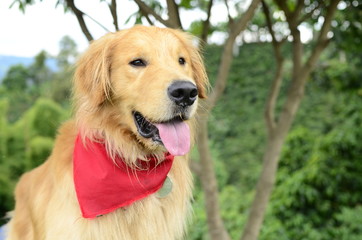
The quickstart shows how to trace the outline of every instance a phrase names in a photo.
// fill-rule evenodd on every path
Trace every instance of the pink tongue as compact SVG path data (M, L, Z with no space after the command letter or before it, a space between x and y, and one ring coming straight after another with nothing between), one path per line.
M157 129L158 128L161 139L163 143L166 148L170 153L171 154L175 156L180 156L184 155L189 152L190 146L190 130L188 125L184 122L171 122L173 123L168 123L156 124Z

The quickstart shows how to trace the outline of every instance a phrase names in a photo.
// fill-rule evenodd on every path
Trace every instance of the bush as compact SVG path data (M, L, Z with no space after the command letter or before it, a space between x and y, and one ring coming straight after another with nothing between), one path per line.
M308 239L318 240L341 239L358 239L362 231L356 231L351 222L353 218L358 222L359 218L352 214L352 209L360 210L359 206L362 198L362 193L359 188L362 184L362 164L361 160L362 148L360 141L362 137L362 131L360 127L362 120L362 107L358 104L352 105L348 108L344 108L340 113L344 115L345 122L340 122L337 118L335 127L329 132L318 137L314 137L306 130L297 127L290 134L284 150L276 188L273 194L271 204L272 213L283 225L289 239L297 240ZM351 96L350 101L358 103ZM265 228L271 227L266 224Z
M44 162L51 152L53 145L53 140L56 134L57 129L60 124L68 115L66 111L62 109L59 105L48 99L38 99L32 107L21 116L19 120L12 124L6 122L6 112L7 104L6 100L0 100L0 182L1 186L0 191L0 217L12 209L14 203L13 194L13 189L19 177L26 171L30 170ZM0 226L3 222L4 221L0 221Z
M36 167L43 163L48 157L50 154L52 150L54 142L53 138L39 136L35 136L30 142L30 153L28 165L28 169L31 169Z

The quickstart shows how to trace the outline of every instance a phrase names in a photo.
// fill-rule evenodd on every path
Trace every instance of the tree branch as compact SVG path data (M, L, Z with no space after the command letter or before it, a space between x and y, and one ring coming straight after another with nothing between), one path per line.
M296 19L300 17L299 16L304 6L304 0L298 0L294 11L295 16L294 16Z
M281 0L275 0L275 2L279 7L285 13L287 22L293 38L293 79L298 78L297 74L298 75L302 66L303 45L301 41L300 34L298 27L299 26L298 19L304 3L304 0L298 0L297 7L296 5L295 11L291 12L287 5L287 1Z
M67 5L72 11L76 16L80 26L83 33L86 37L89 42L90 42L94 39L90 32L89 31L87 26L85 22L83 17L84 13L77 8L74 3L74 0L66 0L66 3Z
M324 4L317 1L316 4L316 5L312 10L301 17L298 21L298 25L299 25L304 22L312 16L315 10L324 6Z
M154 25L154 23L150 18L148 14L146 13L141 9L140 10L141 14L145 17L147 22L152 26Z
M262 0L261 3L262 3L262 7L263 11L266 21L267 27L272 38L272 44L275 51L275 49L278 44L278 42L275 36L275 31L274 33L272 19L270 15L270 11L268 6L265 2L265 0Z
M183 29L182 26L182 24L180 18L178 6L175 2L174 0L167 0L168 17L169 17L168 21L171 27L174 28Z
M286 17L287 18L291 18L292 13L288 7L286 3L288 2L284 0L275 0L276 5L283 11Z
M339 0L331 0L331 4L328 8L326 17L316 47L311 56L303 68L297 67L293 67L293 74L291 86L288 90L288 95L277 123L274 130L268 136L266 149L264 153L262 171L257 184L256 192L250 212L242 238L242 240L257 240L262 224L270 196L275 183L277 168L283 144L290 128L295 118L298 109L304 94L306 82L311 70L314 66L321 52L324 48L324 44L330 27L332 18L337 6ZM293 38L293 65L300 63L294 60L297 59L301 59L302 55L298 56L297 55L302 53L299 48L300 38ZM293 28L293 24L289 24L289 28ZM287 18L288 24L292 18ZM279 2L281 0L274 0Z
M221 63L219 67L217 78L214 88L214 92L211 93L208 99L208 108L211 109L216 103L223 93L225 89L228 76L233 56L232 54L233 46L235 42L236 38L241 32L241 31L245 30L246 26L253 16L255 11L259 4L261 0L253 0L250 5L246 12L232 25L229 32L229 36L225 43L223 52L221 58Z
M170 27L169 22L166 20L165 20L159 15L151 8L141 0L134 0L139 7L141 12L148 15L152 15L155 19L164 25L168 27Z
M230 8L229 10L228 0L225 0L225 4L227 11L229 23L229 25L232 25L233 23L233 19L230 14Z
M139 6L140 10L144 16L149 15L153 16L155 19L167 27L173 28L182 29L182 27L179 14L178 7L174 0L167 0L168 15L169 19L165 20L150 7L141 0L134 0L138 6Z
M209 0L207 11L207 17L205 21L203 21L202 31L201 35L200 39L201 37L202 42L207 42L207 38L210 26L210 21L211 11L213 4L213 0Z
M110 4L108 5L113 19L113 25L115 26L115 30L117 31L121 30L119 28L118 21L117 8L117 4L116 0L112 0Z
M291 124L291 122L286 121L292 117L289 116L294 116L299 106L301 100L304 94L305 84L312 70L313 70L320 55L327 45L329 41L327 37L328 32L330 29L332 20L338 4L341 0L332 0L327 8L327 12L325 18L325 20L321 29L316 45L312 51L312 53L304 65L299 68L299 70L294 70L292 81L285 104L278 123L278 127Z
M283 42L278 42L276 38L274 33L272 21L269 8L264 0L262 0L263 11L266 19L268 29L272 37L272 44L274 52L274 55L276 59L277 68L272 83L268 98L266 102L265 110L264 114L267 127L270 136L274 130L276 125L275 114L275 107L277 99L278 98L282 81L282 76L284 63L284 59L281 53L281 46Z
M332 21L335 13L337 9L338 4L341 0L332 0L327 8L327 12L321 30L317 39L317 43L313 50L311 55L303 67L303 71L305 71L305 74L309 74L313 69L322 52L327 46L329 42L328 36L328 32L330 31Z
M199 175L203 190L205 194L205 202L207 214L208 227L210 235L210 239L215 240L229 240L230 238L225 228L220 214L217 183L212 158L208 144L207 116L225 90L227 80L233 56L232 52L235 41L240 32L245 29L261 0L253 0L247 10L237 22L236 24L229 24L230 29L229 36L225 43L220 65L218 70L218 74L214 89L209 98L205 101L205 105L201 108L199 108L198 119L197 143L200 160L200 165L202 169L201 174Z

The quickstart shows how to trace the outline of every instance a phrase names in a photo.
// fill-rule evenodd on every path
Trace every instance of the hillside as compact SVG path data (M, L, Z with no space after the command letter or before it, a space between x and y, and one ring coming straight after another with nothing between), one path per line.
M34 58L27 57L9 56L4 55L0 55L0 82L5 75L10 66L18 64L22 64L26 66L30 65L32 63L33 59Z
M32 63L34 59L31 57L24 57L14 56L0 55L0 82L1 82L7 71L10 67L14 65L21 64L27 66L28 66ZM55 71L57 68L56 63L54 59L48 59L47 62L48 67L53 70Z

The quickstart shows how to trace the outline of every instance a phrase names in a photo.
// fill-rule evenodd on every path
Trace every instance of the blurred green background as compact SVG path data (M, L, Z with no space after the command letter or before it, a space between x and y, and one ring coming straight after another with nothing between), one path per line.
M354 52L346 53L347 59L340 60L338 50L335 45L328 49L308 85L307 94L303 102L295 123L283 150L277 182L262 231L261 239L362 239L362 114L362 80L361 55L355 56ZM263 118L263 110L269 84L267 76L272 75L274 62L270 45L262 43L243 44L238 55L234 60L226 92L216 107L210 119L210 135L221 197L222 214L233 238L238 237L253 193L253 187L258 176L265 139L265 128ZM46 53L42 52L34 59L34 63L28 67L18 65L11 67L1 83L0 97L0 216L13 208L13 188L20 175L42 163L50 153L58 125L71 116L69 92L72 69L59 55L56 60L60 68L55 72L50 70L45 64ZM207 230L203 201L203 195L198 185L195 190L194 210L195 214L194 224L190 228L190 239L201 239ZM215 76L221 46L209 46L205 51L206 66L211 79ZM21 82L26 80L27 84Z
M307 85L306 94L283 149L277 176L277 182L267 212L260 238L267 240L338 239L355 240L362 239L362 50L360 33L351 33L341 28L334 31L335 36L330 45L324 52ZM255 189L254 188L260 172L262 155L265 147L266 131L263 116L264 107L275 68L275 62L271 45L267 42L252 42L241 45L238 52L234 57L227 86L224 94L211 114L209 124L210 140L220 194L220 205L223 219L232 239L238 239L247 215ZM38 54L30 65L12 65L0 82L0 215L3 216L14 207L13 190L20 175L42 163L51 152L58 126L71 116L71 82L74 60L78 54L76 43L68 37L64 37L59 44L61 50L57 56L51 56L43 51ZM188 239L208 239L203 193L197 177L193 204L194 210L193 224L189 228ZM207 71L212 83L216 77L222 46L210 43L204 50ZM291 56L291 45L285 44L282 54ZM46 63L51 59L56 63L56 67L50 68ZM281 92L288 91L286 82L281 88ZM278 106L282 107L283 97L278 100ZM361 11L359 7L356 12L361 16ZM285 63L290 68L291 62ZM7 222L3 218L0 223Z

